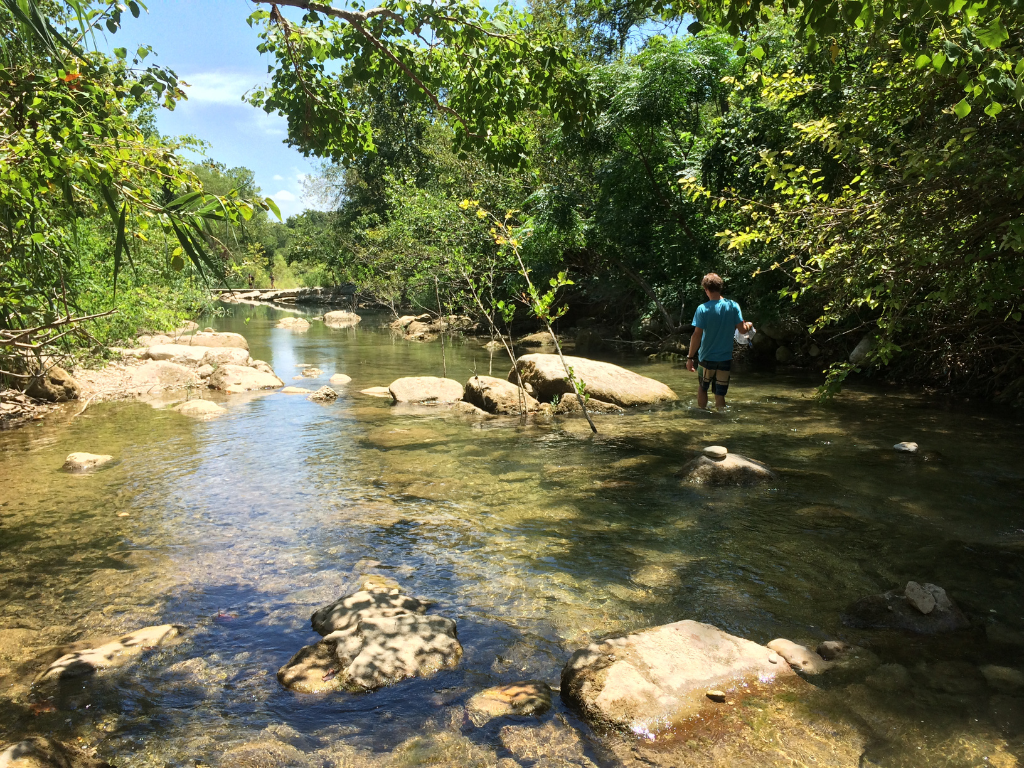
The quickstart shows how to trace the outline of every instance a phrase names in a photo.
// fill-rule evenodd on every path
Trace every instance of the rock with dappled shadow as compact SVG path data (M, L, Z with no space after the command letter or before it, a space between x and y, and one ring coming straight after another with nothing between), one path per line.
M678 474L688 483L706 485L752 485L777 479L774 473L763 463L729 452L722 446L708 446L701 455L684 466Z
M169 645L175 642L180 634L181 628L175 625L166 624L157 626L146 627L104 643L65 654L48 666L37 678L36 683L51 679L76 677L88 674L104 668L118 666L147 650Z
M582 413L582 408L578 397L576 393L568 393L562 395L554 409L555 415L566 415L576 413ZM623 409L621 406L592 398L586 402L587 411L591 413L622 413Z
M566 355L565 363L572 368L574 377L586 385L586 392L594 399L624 407L632 407L670 402L678 399L674 391L662 383L613 364ZM562 361L557 354L530 354L520 357L518 361L523 383L532 385L539 400L548 402L556 395L564 395L575 391L569 381ZM514 369L508 377L509 381L516 381Z
M481 726L495 718L509 716L541 715L550 709L552 702L552 690L548 684L542 681L531 680L488 688L472 696L467 703L467 712L474 725Z
M93 454L85 452L76 452L68 455L62 468L66 471L76 473L92 471L112 461L114 456L108 455Z
M207 365L217 366L226 364L241 365L247 365L249 361L249 354L247 350L236 347L208 347L180 344L163 344L150 346L145 355L151 360L166 361L185 366L196 367Z
M316 693L336 690L367 691L414 677L428 676L442 669L454 667L462 657L462 647L456 636L455 622L445 617L424 615L428 604L392 589L371 587L354 593L316 611L311 618L313 629L325 636L320 642L303 648L278 671L278 680L286 687L297 692Z
M406 402L439 404L444 403L453 403L463 399L463 386L458 382L451 379L437 377L425 376L423 377L405 377L395 380L389 387L389 392L396 403Z
M54 739L44 737L34 736L19 742L0 748L0 768L111 768L108 763L91 756L83 750L75 746L64 744Z
M935 634L959 631L969 628L969 621L957 605L948 597L943 589L931 584L920 585L916 582L909 582L904 590L892 590L885 593L862 598L847 606L842 616L843 623L856 628L904 630L920 634Z
M517 415L523 412L535 412L540 410L540 403L517 385L505 380L489 376L474 376L468 380L463 398L466 401L491 414L506 415Z

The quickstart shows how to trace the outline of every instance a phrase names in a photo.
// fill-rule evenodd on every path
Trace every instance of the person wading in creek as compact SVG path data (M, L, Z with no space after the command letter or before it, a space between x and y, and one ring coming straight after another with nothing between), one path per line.
M703 279L701 284L709 300L698 307L693 318L694 331L691 337L686 369L692 371L696 370L698 374L698 404L700 408L707 408L709 388L714 395L716 408L720 411L726 407L725 397L728 390L735 332L746 333L752 328L752 324L743 320L741 309L736 302L722 297L723 279L715 273L709 273Z

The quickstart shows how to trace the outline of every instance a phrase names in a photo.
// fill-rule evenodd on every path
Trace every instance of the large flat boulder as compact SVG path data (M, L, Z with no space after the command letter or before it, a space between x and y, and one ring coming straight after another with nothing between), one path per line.
M540 403L516 384L492 376L474 376L468 380L463 397L464 400L491 414L518 415L524 409L528 412L537 412L540 408Z
M710 446L704 450L703 454L686 464L679 472L686 482L701 485L752 485L777 479L769 467L761 462L730 452L722 446Z
M211 374L208 380L209 386L212 388L230 392L239 392L270 389L275 389L285 384L275 375L253 368L235 365L222 365Z
M163 344L151 346L147 352L147 357L152 360L173 362L180 365L198 367L205 365L218 366L227 364L244 366L249 364L250 358L247 350L236 347L207 347L179 344Z
M182 388L199 383L199 377L194 369L179 364L166 361L155 361L151 360L138 367L133 371L130 381L132 387L137 390L152 391Z
M303 648L278 671L278 680L286 687L297 692L312 693L340 690L356 692L373 690L414 677L428 676L442 669L454 667L462 656L462 647L456 636L455 622L445 617L424 615L427 604L399 593L397 589L369 588L343 598L315 612L312 618L313 629L325 635L320 642Z
M324 313L324 323L330 327L348 327L358 324L362 318L356 313L342 310Z
M191 338L191 344L196 346L217 347L234 347L246 350L250 349L249 348L247 341L242 335L230 332L200 332L194 334Z
M576 379L585 383L587 392L592 398L624 407L633 407L674 401L678 399L674 391L662 383L613 364L570 356L566 356L565 361L572 369ZM521 356L518 361L523 383L532 385L539 400L548 401L554 396L574 392L573 387L569 382L563 365L558 355L537 353ZM515 370L507 377L510 382L515 382Z
M596 727L622 729L638 734L658 734L714 705L718 693L735 698L756 689L771 688L783 682L801 683L785 660L764 646L729 634L708 624L685 620L597 643L575 652L561 673L561 697Z
M102 455L85 452L75 452L68 455L62 469L69 472L88 472L113 461L113 456L109 455Z
M463 386L458 382L450 378L428 377L406 377L395 380L388 389L395 402L430 403L453 403L463 399Z
M64 744L54 739L38 736L34 736L5 747L0 754L0 768L110 768L109 763L93 757L78 747Z

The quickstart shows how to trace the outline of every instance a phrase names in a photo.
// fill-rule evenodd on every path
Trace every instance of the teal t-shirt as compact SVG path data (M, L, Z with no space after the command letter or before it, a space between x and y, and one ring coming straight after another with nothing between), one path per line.
M737 324L743 322L742 312L738 304L734 301L722 298L718 300L710 300L697 307L692 324L703 331L698 356L700 361L727 361L732 359L734 336Z

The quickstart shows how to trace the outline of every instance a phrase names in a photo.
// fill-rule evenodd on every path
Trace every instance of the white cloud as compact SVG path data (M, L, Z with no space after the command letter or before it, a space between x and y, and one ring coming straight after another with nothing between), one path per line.
M278 181L283 181L284 177L279 174L275 174L273 177L273 180Z
M287 190L282 189L270 196L277 202L279 201L294 202L299 198L295 194Z
M190 85L186 90L189 101L205 104L223 104L242 105L242 96L253 87L257 79L252 75L247 74L216 72L207 72L188 75L181 78Z

